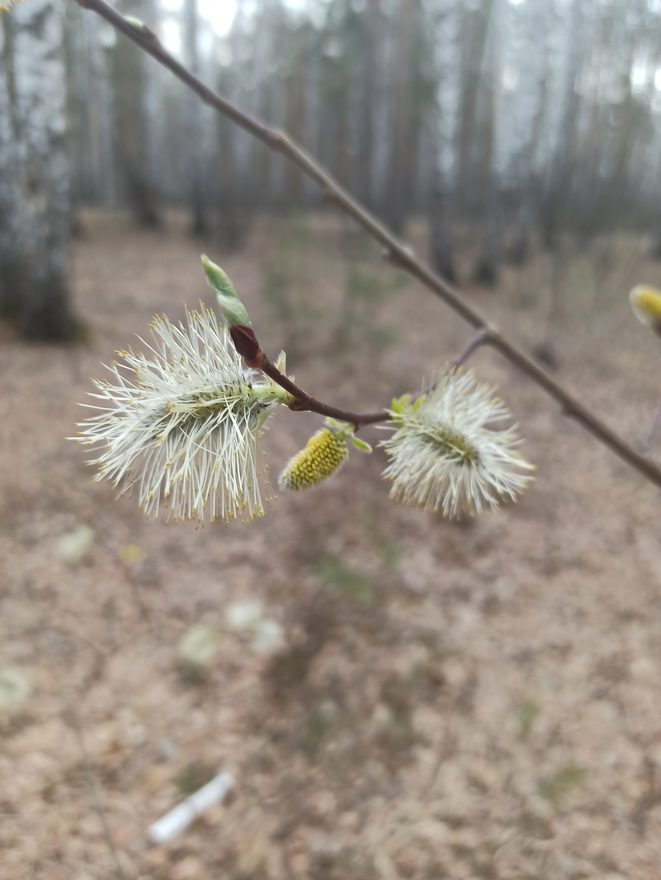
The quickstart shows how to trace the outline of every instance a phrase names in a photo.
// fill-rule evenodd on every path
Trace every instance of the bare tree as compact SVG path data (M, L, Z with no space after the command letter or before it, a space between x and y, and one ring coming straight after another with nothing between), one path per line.
M474 280L480 284L494 286L497 282L502 249L502 193L506 160L507 143L504 136L503 99L503 60L507 43L506 25L510 11L510 4L499 0L490 0L486 35L481 98L478 102L480 113L482 135L480 139L481 148L478 169L478 173L484 195L481 217L481 237L479 253L474 272Z
M577 84L584 57L582 36L587 12L586 6L578 0L573 0L555 12L559 22L555 28L555 50L552 55L555 61L548 96L550 107L547 136L548 158L545 164L546 177L542 215L542 233L545 246L551 248L555 247L560 215L570 183L570 174L573 168L571 158L574 154L577 136L580 99Z
M70 232L70 179L66 148L65 77L62 22L58 5L52 0L32 0L16 7L10 16L3 17L0 33L0 67L3 72L0 84L0 308L26 338L49 340L69 340L75 333L75 323L71 310L68 284Z
M416 21L419 12L417 0L401 0L391 23L394 33L394 56L391 67L393 94L392 98L388 164L385 183L385 193L384 216L390 228L397 233L402 232L408 209L409 185L412 177L413 159L413 132L414 124L413 101L415 58Z
M458 141L460 117L461 88L460 67L461 9L451 0L446 0L441 11L441 16L436 29L438 51L437 72L438 77L435 130L437 141L431 217L431 257L434 267L450 281L456 280L455 258L454 223L459 169L458 160Z
M205 152L199 148L203 140L203 107L197 102L186 102L187 118L187 135L186 144L191 206L191 230L193 235L197 237L207 234L209 228L206 194L209 188L205 185L205 168L200 156ZM197 0L184 0L183 8L184 40L186 63L193 73L200 75L199 43L199 20Z
M513 188L513 223L512 236L507 255L514 265L522 265L528 258L531 246L531 237L535 227L538 190L537 181L539 169L538 159L546 106L546 82L549 62L548 39L552 17L552 8L550 4L533 3L520 5L513 10L514 19L512 31L515 57L515 90L511 115L512 141L509 159Z
M374 171L373 164L375 132L375 119L378 82L378 49L382 24L381 0L368 0L362 20L363 24L361 86L357 159L357 188L365 203L371 207L374 203Z
M137 223L146 227L157 227L161 221L153 160L154 156L154 101L151 92L153 88L152 78L153 70L142 53L125 41L117 41L111 53L113 81L115 145L119 173L127 202ZM136 0L130 3L123 0L121 10L154 25L156 6L154 0Z

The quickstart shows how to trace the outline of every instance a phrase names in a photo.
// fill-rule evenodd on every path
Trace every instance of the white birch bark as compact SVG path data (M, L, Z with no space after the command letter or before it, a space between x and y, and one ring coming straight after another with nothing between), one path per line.
M7 317L15 317L19 299L14 279L18 266L18 243L20 239L18 179L18 161L17 146L14 134L13 115L10 97L10 53L11 37L7 27L2 27L0 22L0 58L2 62L0 81L0 313Z
M458 144L461 116L461 10L453 0L444 0L435 32L435 43L438 48L438 57L435 64L438 83L436 94L436 161L434 171L431 226L431 256L436 269L450 280L455 280L454 249L454 232L453 227L459 171L458 158Z
M189 97L186 103L186 164L191 212L191 231L194 236L202 236L208 232L207 205L205 191L205 178L208 173L205 147L203 109L202 103ZM184 0L183 8L184 56L188 69L198 77L201 73L199 35L200 25L197 0Z
M118 165L118 175L123 183L124 193L137 222L147 228L160 225L157 182L159 166L157 145L158 141L155 130L160 101L155 86L156 67L145 52L120 35L112 50L114 101L115 152ZM156 5L154 0L122 0L119 11L136 16L154 30L156 26Z
M579 98L577 87L584 52L582 42L586 9L580 0L560 0L556 5L557 26L552 30L551 57L555 59L556 69L551 77L548 96L549 112L547 118L546 135L539 147L543 150L543 164L547 177L543 220L543 233L546 246L552 248L555 244L560 209L568 194L576 134L579 109Z
M62 22L59 7L53 0L31 0L17 6L3 23L2 66L6 74L0 86L1 209L4 230L0 237L0 261L4 269L4 297L22 334L29 337L61 339L72 335L73 325L69 309L68 286L70 231L70 178L66 147L65 80Z
M506 168L507 144L505 137L505 98L503 76L503 62L508 46L510 5L504 0L491 0L485 50L484 65L481 76L485 111L485 146L482 160L483 164L484 194L482 242L474 276L478 283L492 286L497 283L502 247L502 192Z
M549 62L548 39L553 17L552 4L536 2L524 4L514 10L513 33L513 70L515 82L514 100L510 118L511 122L512 140L508 159L509 163L508 174L515 192L514 227L509 256L513 263L521 265L529 254L531 231L534 227L536 179L541 173L538 160L540 141L546 107L545 97Z

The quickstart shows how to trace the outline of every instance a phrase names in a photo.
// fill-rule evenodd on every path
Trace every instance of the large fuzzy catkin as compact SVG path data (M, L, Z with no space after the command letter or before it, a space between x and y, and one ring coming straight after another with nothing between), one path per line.
M311 488L335 473L342 466L348 455L346 435L340 431L335 431L329 428L323 428L310 437L304 448L294 455L280 475L278 483L282 488L296 490Z
M283 395L270 384L259 384L260 374L245 368L224 326L219 324L214 313L202 306L200 311L189 311L187 325L171 323L165 316L156 317L152 323L153 345L143 341L149 350L149 355L121 352L122 362L109 366L110 381L96 381L96 414L79 425L78 442L98 448L98 455L89 462L98 466L97 479L108 479L125 492L136 488L143 511L155 515L164 504L175 519L217 519L228 521L239 517L249 519L263 513L259 479L257 440L260 429Z
M477 383L472 373L455 368L440 375L434 390L414 400L406 399L397 402L391 413L394 432L389 439L381 443L390 461L383 475L392 482L391 497L404 503L419 505L430 511L440 511L449 518L496 508L504 498L515 499L530 481L533 468L518 452L520 441L514 425L500 430L493 425L511 418L508 408L494 394L489 386Z

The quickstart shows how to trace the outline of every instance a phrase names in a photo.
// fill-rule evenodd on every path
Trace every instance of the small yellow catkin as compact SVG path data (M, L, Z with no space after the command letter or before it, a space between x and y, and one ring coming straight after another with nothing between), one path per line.
M324 428L316 432L307 442L305 447L293 456L280 475L278 482L281 488L296 490L309 488L318 484L338 470L344 462L348 454L346 436L330 429Z
M640 322L647 325L658 331L661 326L661 291L646 285L638 285L631 290L630 295L630 302L636 316Z

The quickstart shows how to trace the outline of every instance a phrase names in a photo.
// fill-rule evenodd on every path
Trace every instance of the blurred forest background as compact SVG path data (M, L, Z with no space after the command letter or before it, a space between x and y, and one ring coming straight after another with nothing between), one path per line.
M322 198L294 167L199 102L171 74L73 0L22 0L0 16L0 833L0 878L64 880L658 880L661 875L661 537L658 490L598 443L495 351L483 345L469 361L479 378L501 387L525 438L523 453L537 468L537 479L517 504L490 515L454 523L387 500L383 455L352 455L338 475L308 492L281 492L262 520L205 528L144 518L135 500L93 480L84 451L70 441L93 377L145 329L156 312L178 320L202 298L212 303L198 259L202 249L225 268L243 298L267 353L287 350L287 364L303 387L336 405L370 410L417 388L466 344L467 327ZM661 282L661 0L121 0L120 11L144 20L177 57L240 107L289 132L500 327L637 449L647 432L659 397L660 340L632 316L626 292L635 284ZM223 769L234 774L235 792L164 846L149 841L149 826ZM317 416L280 409L264 439L264 457L276 474L321 424ZM191 663L190 648L202 642L204 662ZM365 429L376 448L383 432ZM660 461L661 439L648 454Z
M455 280L467 227L475 252L464 276L494 286L504 260L522 265L534 246L554 250L564 234L586 251L594 236L615 230L646 232L655 256L661 257L661 4L655 0L406 0L235 0L225 3L137 0L119 3L120 10L145 21L191 70L245 110L286 129L334 172L337 178L399 234L411 217L425 217L429 227L429 252L436 269ZM66 334L72 328L65 309L67 223L74 226L81 207L128 208L138 225L157 227L172 206L188 211L194 235L212 232L219 246L239 247L256 215L273 212L279 215L320 206L320 195L299 170L187 94L185 88L96 16L70 3L36 0L3 19L0 157L4 226L0 243L1 306L34 336ZM28 240L52 261L46 303L38 304ZM49 200L49 234L35 229L39 210L26 207L31 191ZM19 271L16 241L22 241L26 264ZM23 277L30 296L18 296L17 278Z

